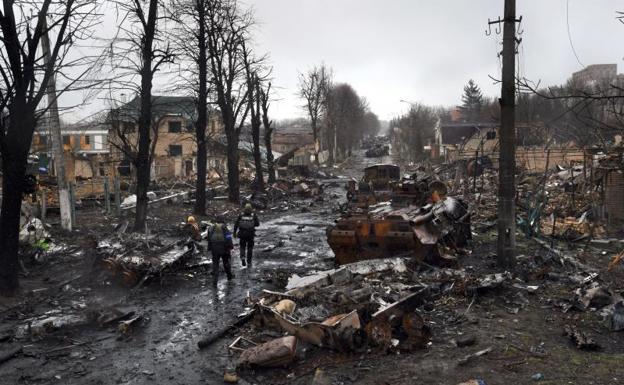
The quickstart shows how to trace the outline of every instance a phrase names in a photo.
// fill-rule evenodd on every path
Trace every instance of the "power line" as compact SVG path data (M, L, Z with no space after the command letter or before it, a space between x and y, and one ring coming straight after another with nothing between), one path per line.
M580 60L576 50L574 46L572 38L570 29L569 12L569 6L570 0L566 0L566 13L567 31L569 42L573 53L576 58L576 59L580 65L584 68L585 66Z

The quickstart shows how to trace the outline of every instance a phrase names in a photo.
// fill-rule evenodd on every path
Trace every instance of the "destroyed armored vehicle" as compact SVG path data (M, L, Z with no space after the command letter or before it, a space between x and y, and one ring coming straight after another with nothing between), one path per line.
M399 181L401 176L399 166L390 164L380 164L367 167L364 171L364 177L358 183L355 179L349 182L347 186L347 199L349 208L360 208L364 209L377 203L387 201L391 199L393 183Z
M358 182L354 179L349 182L347 188L348 209L365 209L378 203L391 201L394 207L402 207L410 205L414 205L421 206L427 203L429 195L428 179L415 180L416 177L400 179L400 168L395 165L374 165L365 169L365 174L362 180Z
M389 202L370 207L367 213L348 213L327 229L328 244L334 252L336 265L341 265L362 260L384 258L392 256L413 256L417 259L429 261L439 259L440 255L437 245L441 245L453 249L464 248L471 238L470 215L465 204L456 198L448 197L436 203L423 206L410 205L396 210Z
M389 155L389 151L390 149L388 145L375 145L375 146L369 149L365 152L365 156L371 158L377 157L381 157Z

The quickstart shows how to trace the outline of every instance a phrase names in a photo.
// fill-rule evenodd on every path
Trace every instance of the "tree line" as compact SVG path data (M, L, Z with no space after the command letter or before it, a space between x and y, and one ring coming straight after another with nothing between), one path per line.
M529 146L563 145L572 142L581 147L597 145L604 146L612 144L614 135L623 133L624 125L624 79L618 78L592 82L582 82L571 78L563 85L548 87L541 87L524 79L518 80L519 88L516 98L517 145ZM435 143L435 126L451 123L498 123L500 119L500 106L497 98L484 96L479 86L472 79L463 88L461 103L457 108L450 108L431 106L421 103L410 103L410 109L405 113L391 120L390 124L393 146L403 159L418 161L425 158L424 146Z
M358 94L356 90L348 83L334 81L332 69L322 64L299 74L299 95L303 102L303 107L309 120L315 145L315 162L319 164L319 150L327 151L328 157L327 161L330 165L351 155L359 142L367 136L377 135L381 127L380 122L376 114L372 112L366 99Z

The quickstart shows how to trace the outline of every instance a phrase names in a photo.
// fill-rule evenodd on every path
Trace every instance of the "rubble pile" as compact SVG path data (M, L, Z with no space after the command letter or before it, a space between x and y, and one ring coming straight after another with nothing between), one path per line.
M123 232L119 232L112 237L98 242L96 250L97 254L97 264L115 280L127 286L132 287L142 284L153 278L158 278L169 272L173 272L181 266L190 261L193 256L198 257L202 254L195 244L174 239L168 240L157 235L148 235L135 233L127 234Z
M249 301L254 322L249 334L264 334L267 329L287 334L291 337L274 339L243 351L239 359L239 367L261 367L282 366L295 360L297 343L308 345L339 352L364 352L371 349L377 352L406 351L425 348L431 339L431 328L418 309L430 299L431 293L428 287L414 283L405 259L396 258L379 261L365 261L303 277L293 276L286 287L290 289L283 293L265 291L264 295L256 301ZM246 341L254 339L245 337Z

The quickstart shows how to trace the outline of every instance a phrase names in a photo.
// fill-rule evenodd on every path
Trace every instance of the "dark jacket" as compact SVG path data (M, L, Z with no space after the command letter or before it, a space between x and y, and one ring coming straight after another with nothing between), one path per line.
M229 230L225 224L216 224L208 231L208 248L212 251L213 255L223 255L229 253L229 251L233 249L232 233Z
M255 213L249 214L243 214L245 213L239 215L235 223L234 228L234 233L240 238L255 238L255 227L258 227L260 224L258 217Z

